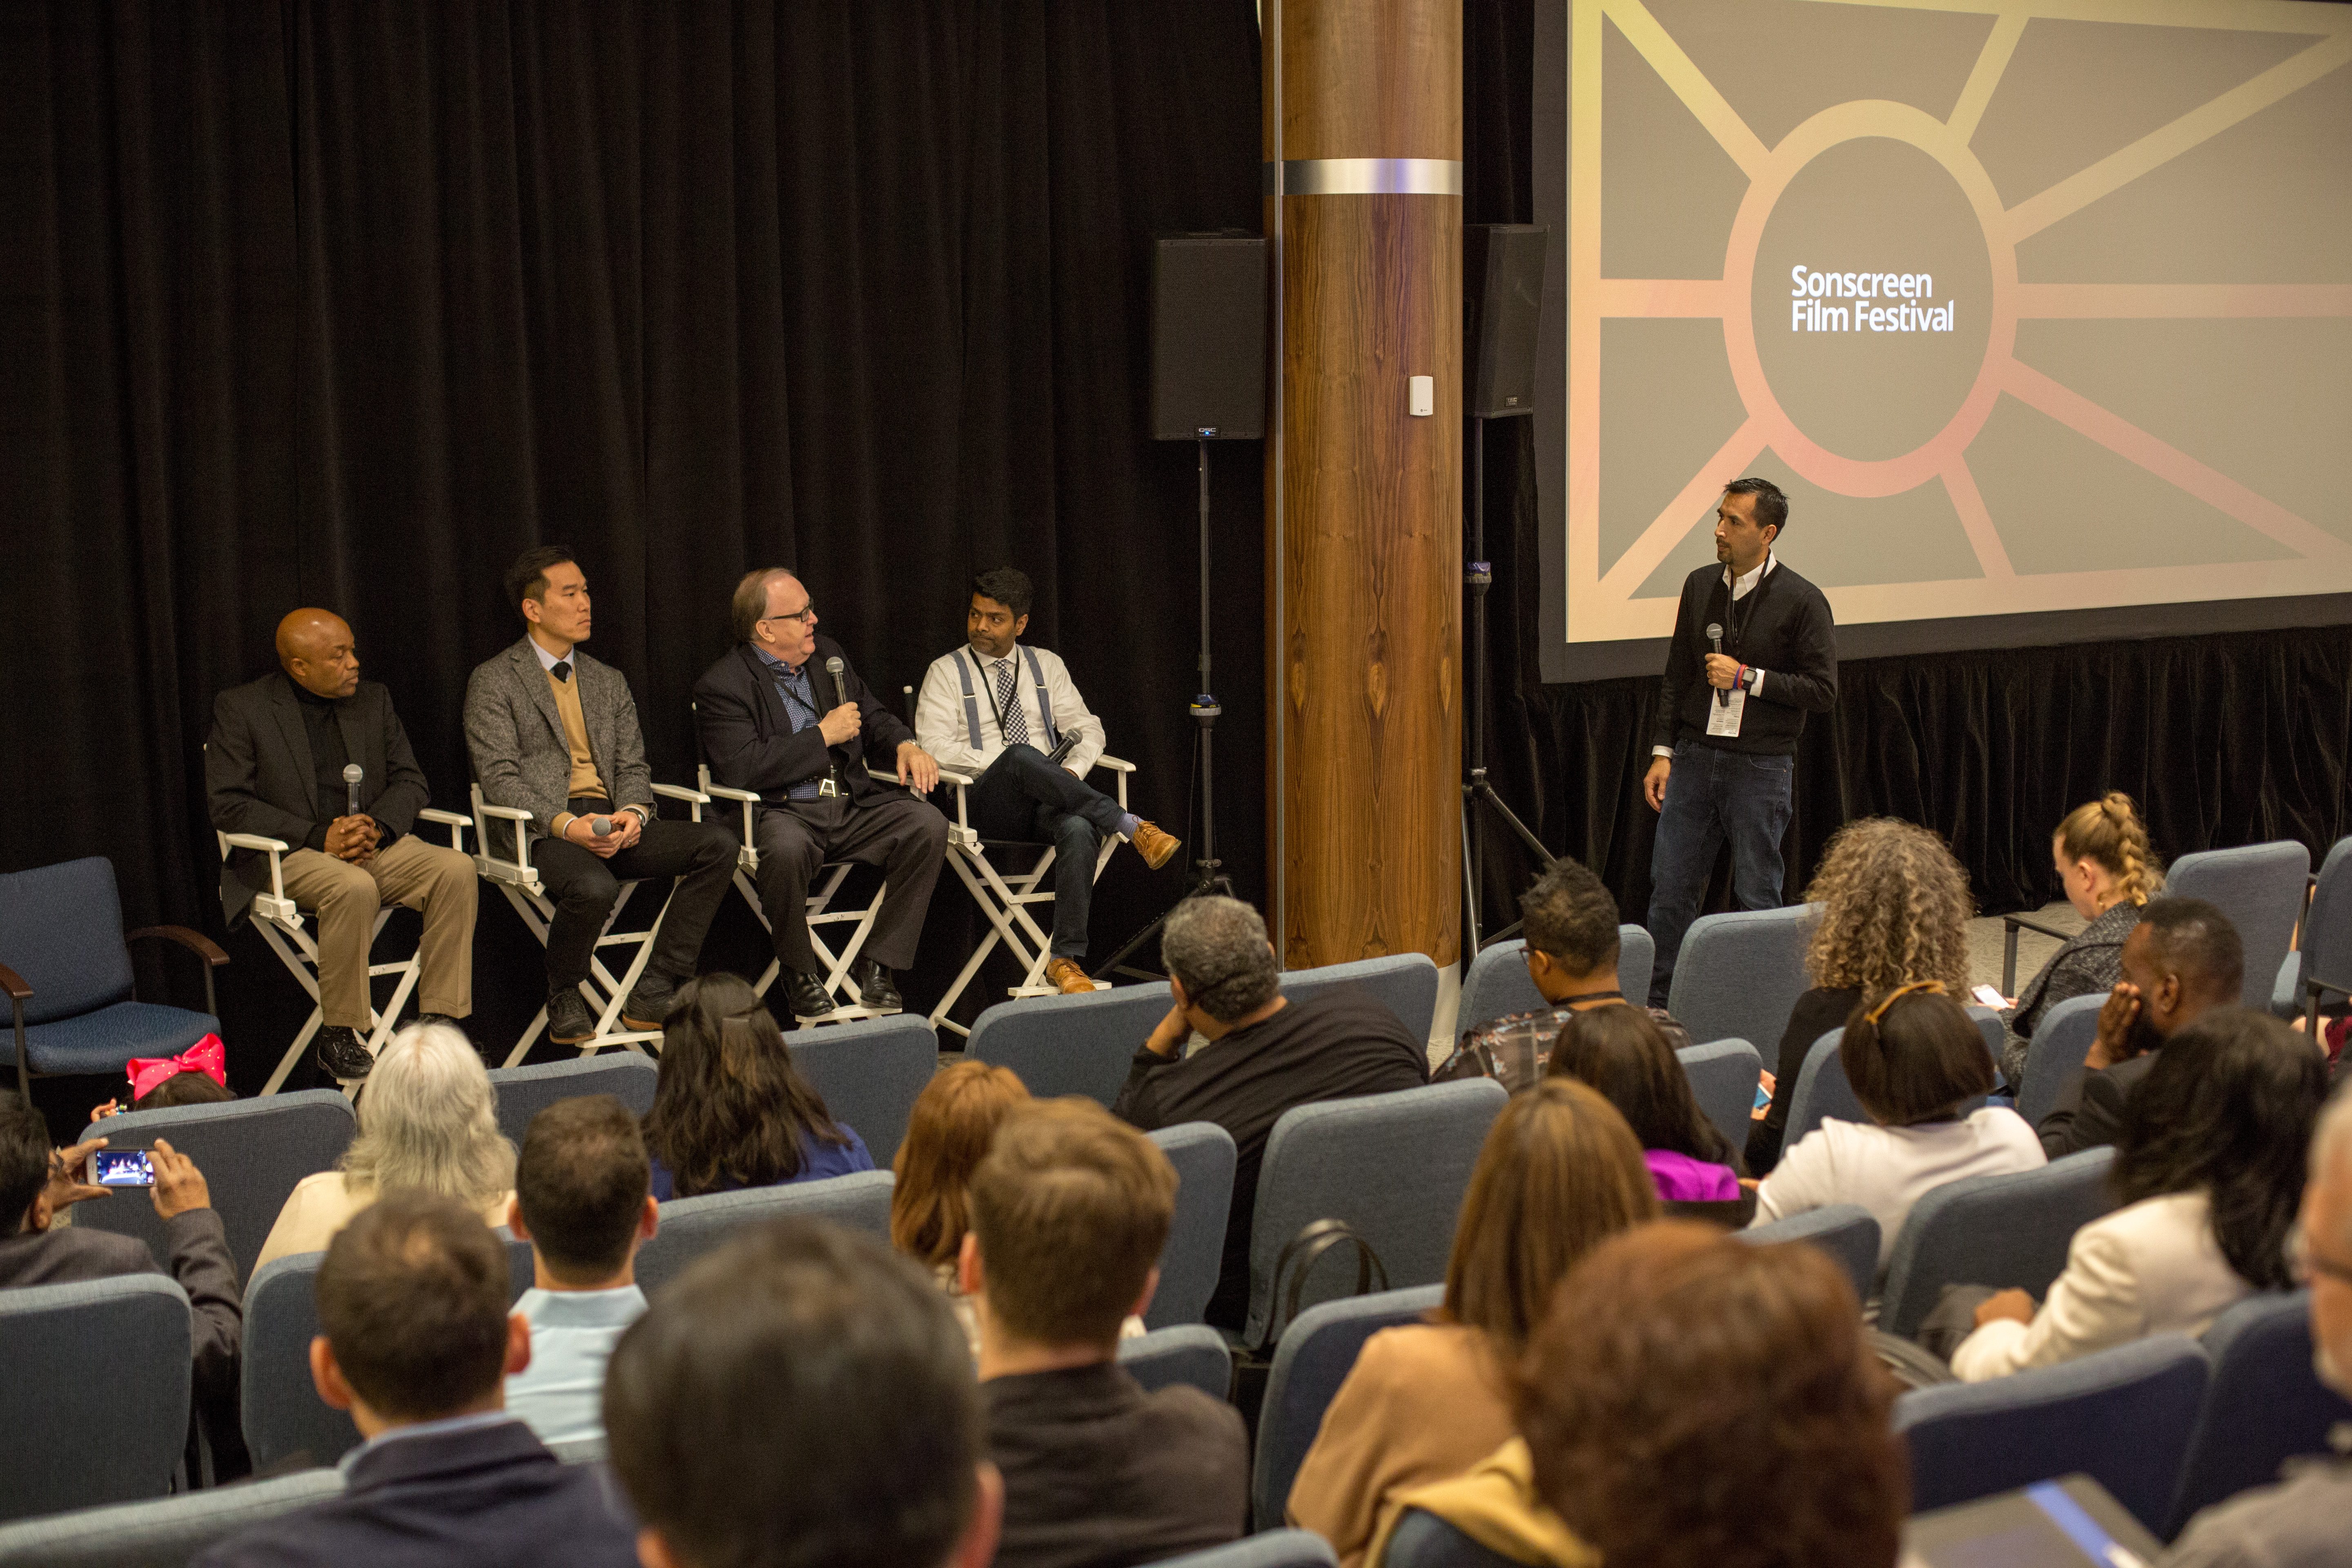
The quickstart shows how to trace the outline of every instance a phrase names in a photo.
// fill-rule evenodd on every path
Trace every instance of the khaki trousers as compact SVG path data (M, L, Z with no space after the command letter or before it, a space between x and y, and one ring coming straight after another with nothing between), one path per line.
M282 858L286 894L316 916L319 978L323 1024L368 1032L370 1012L369 960L375 919L382 906L396 903L423 911L418 1009L462 1019L471 1013L471 946L478 903L474 862L462 852L407 834L362 864L352 864L305 847Z

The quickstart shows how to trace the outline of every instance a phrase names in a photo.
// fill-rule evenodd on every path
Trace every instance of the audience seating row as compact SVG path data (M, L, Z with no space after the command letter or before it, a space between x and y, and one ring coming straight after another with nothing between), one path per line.
M1475 953L1464 975L1457 1012L1457 1024L1464 1028L1507 1015L1538 1010L1549 1005L1526 971L1525 941L1516 939L1491 943ZM1620 992L1637 1005L1646 998L1654 960L1654 943L1648 931L1638 924L1620 924L1620 953L1617 969Z
M1867 1124L1872 1120L1853 1092L1840 1054L1844 1030L1843 1026L1827 1031L1808 1056L1791 1089L1783 1148L1792 1148L1828 1118ZM1998 1063L2005 1029L1998 1014L1983 1006L1969 1005L1966 1009L1984 1037L1989 1054Z

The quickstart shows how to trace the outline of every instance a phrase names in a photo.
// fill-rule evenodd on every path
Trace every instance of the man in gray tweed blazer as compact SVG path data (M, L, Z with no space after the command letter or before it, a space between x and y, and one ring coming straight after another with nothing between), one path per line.
M525 637L476 668L469 679L463 716L474 772L488 803L530 811L531 860L557 909L546 942L550 1038L575 1045L592 1037L595 1023L580 988L622 881L674 877L679 879L644 973L623 1004L623 1022L631 1029L658 1029L670 1010L676 986L694 975L704 935L730 883L739 846L724 826L659 819L635 706L625 676L577 650L591 630L591 602L583 574L566 548L545 545L524 552L505 575L506 595L528 623ZM513 853L508 824L494 819L483 825L484 841L493 856Z

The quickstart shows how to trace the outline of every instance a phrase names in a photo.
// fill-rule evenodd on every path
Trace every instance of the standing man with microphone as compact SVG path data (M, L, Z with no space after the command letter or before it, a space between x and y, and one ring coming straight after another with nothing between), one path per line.
M1692 572L1683 586L1664 679L1644 795L1660 817L1654 846L1648 927L1656 949L1648 1002L1664 1007L1679 952L1722 844L1728 838L1733 853L1735 900L1743 910L1780 907L1784 872L1780 844L1790 816L1793 753L1808 711L1828 711L1836 697L1835 634L1831 609L1820 589L1778 562L1772 547L1787 522L1788 499L1769 479L1745 477L1727 485L1717 508L1715 535L1718 564Z
M808 888L826 860L849 859L883 867L887 889L853 973L864 1007L894 1012L904 1005L891 972L911 966L924 916L944 859L949 827L943 816L921 796L939 784L939 764L848 666L840 645L816 632L818 618L807 588L788 569L770 568L748 573L732 596L731 626L739 645L705 672L694 689L699 745L716 782L762 796L754 818L759 886L793 1016L806 1023L835 1012L804 921ZM908 795L869 777L867 757L887 756Z

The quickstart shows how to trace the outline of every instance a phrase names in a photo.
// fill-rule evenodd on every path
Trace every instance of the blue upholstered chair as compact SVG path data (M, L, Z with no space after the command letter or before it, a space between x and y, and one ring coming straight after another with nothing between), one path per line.
M0 1568L184 1568L207 1549L250 1528L342 1492L345 1479L338 1468L327 1467L306 1469L269 1479L211 1488L152 1500L103 1506L24 1521L0 1528Z
M1328 1542L1319 1535L1305 1530L1283 1529L1261 1531L1230 1544L1163 1561L1157 1568L1336 1568L1338 1559Z
M2330 1428L2352 1419L2352 1403L2320 1383L2315 1372L2309 1321L2310 1291L2259 1294L2226 1310L2202 1336L2212 1371L2191 1435L2166 1535L2177 1534L2197 1511L2245 1489L2277 1480L2281 1465L2293 1457L2328 1454Z
M5 1042L16 1066L17 1089L28 1097L33 1076L121 1075L131 1058L174 1056L219 1028L212 971L229 961L226 952L202 934L181 926L158 926L125 932L113 868L106 858L93 857L0 876L0 987L11 1003L13 1031ZM129 942L164 939L194 951L205 962L205 1012L136 1001Z
M1302 1311L1283 1331L1272 1361L1260 1415L1252 1479L1253 1516L1258 1530L1280 1525L1291 1487L1328 1406L1369 1338L1383 1329L1419 1321L1444 1300L1443 1284L1432 1284L1330 1301Z
M1761 1074L1761 1060L1755 1047L1743 1039L1726 1039L1686 1047L1676 1053L1701 1111L1737 1150L1745 1147Z
M0 1366L5 1366L11 1419L0 1427L0 1521L165 1495L183 1454L191 1407L192 1321L187 1294L176 1281L157 1273L0 1290Z
M335 1090L321 1089L265 1098L125 1113L85 1129L83 1139L103 1136L122 1148L163 1137L203 1171L240 1279L250 1279L264 1243L293 1189L304 1177L331 1169L357 1133L352 1104ZM146 1190L132 1189L79 1205L72 1212L75 1226L136 1237L146 1242L159 1263L169 1263L169 1238Z
M2340 1006L2352 988L2352 837L2332 845L2321 866L2303 920L2298 948L2282 962L2271 1004L2282 1017L2315 1014L2319 1005Z
M1868 1125L1872 1120L1854 1093L1843 1066L1841 1049L1844 1030L1841 1027L1825 1033L1808 1054L1790 1095L1782 1151L1790 1151L1827 1118Z
M331 1465L362 1440L348 1413L328 1407L318 1396L310 1369L309 1348L319 1331L314 1285L324 1252L283 1256L264 1266L247 1284L244 1299L245 1325L240 1389L243 1434L257 1470L265 1470L302 1454L313 1464Z
M635 1266L638 1283L649 1294L742 1226L789 1215L804 1215L887 1239L894 1178L888 1170L876 1170L818 1180L676 1199L661 1205L658 1232L641 1247Z
M651 1108L659 1070L653 1059L625 1048L604 1055L577 1057L569 1060L494 1069L488 1073L497 1097L497 1118L500 1131L520 1147L530 1121L541 1110L565 1099L608 1094L619 1099L632 1113L640 1117Z
M1457 1033L1500 1016L1541 1008L1548 1005L1527 973L1524 940L1512 939L1489 944L1476 954L1465 975L1457 1014ZM1637 1005L1645 1000L1654 957L1654 943L1646 930L1639 925L1620 924L1619 989Z
M1810 984L1803 956L1820 910L1816 905L1796 905L1770 910L1730 912L1699 916L1688 929L1670 986L1668 1009L1696 1041L1737 1038L1749 1040L1761 1050L1776 1049L1798 999Z
M1981 1383L1944 1384L1904 1393L1894 1406L1893 1426L1906 1436L1911 1453L1912 1507L1922 1511L1993 1495L2077 1472L2092 1477L2151 1531L2161 1530L2172 1506L2179 1470L2208 1378L2208 1356L2196 1341L2182 1334L2154 1335L2053 1367L2021 1372Z
M1121 1340L1118 1349L1118 1363L1149 1392L1181 1384L1194 1387L1221 1402L1231 1397L1232 1352L1222 1332L1202 1324L1189 1323L1154 1330L1139 1337Z
M1484 1546L1448 1521L1422 1509L1404 1509L1386 1545L1381 1568L1519 1568L1515 1560Z
M1439 982L1436 966L1426 955L1409 952L1312 968L1284 971L1280 977L1280 993L1292 1003L1302 1003L1335 991L1352 988L1365 991L1387 1005L1414 1039L1426 1041L1433 1028Z
M1165 985L1135 984L1083 994L1015 999L988 1007L975 1020L964 1051L970 1058L1013 1069L1034 1098L1079 1094L1110 1107L1126 1081L1135 1054L1170 1009L1171 996Z
M1870 1299L1882 1237L1877 1221L1859 1205L1835 1204L1734 1233L1740 1241L1759 1246L1797 1241L1811 1243L1827 1252L1848 1276L1861 1301Z
M1487 1130L1509 1096L1499 1083L1483 1079L1296 1107L1279 1118L1267 1142L1255 1206L1249 1252L1251 1279L1245 1340L1262 1342L1282 1306L1275 1300L1275 1274L1282 1249L1307 1226L1326 1217L1345 1220L1381 1258L1391 1288L1442 1281L1464 1192ZM1326 1300L1353 1285L1352 1248L1341 1247L1326 1256L1306 1279L1301 1306Z
M888 1167L905 1137L914 1103L939 1068L938 1037L922 1016L906 1013L824 1027L794 1029L786 1038L793 1064L822 1096L834 1118L858 1131L877 1166Z
M1176 1168L1180 1182L1170 1235L1160 1261L1160 1281L1144 1321L1152 1330L1201 1322L1220 1275L1237 1162L1236 1145L1230 1134L1215 1123L1191 1122L1160 1129L1149 1135Z
M2063 1270L2073 1236L2084 1226L2111 1212L2116 1205L2106 1184L2115 1150L2103 1146L2064 1157L2040 1169L2009 1174L1965 1178L1930 1190L1911 1209L1890 1256L1877 1326L1904 1338L1914 1334L1947 1283L2020 1288L2040 1297Z
M2167 896L2201 898L2221 909L2237 929L2244 949L2243 1005L2258 1008L2271 1005L2278 973L2290 951L2310 883L2310 857L2302 842L2284 840L2187 854L2174 862L2165 876Z
M2021 1083L2017 1088L2016 1110L2029 1124L2036 1126L2055 1109L2062 1090L2072 1074L2083 1067L2096 1035L2097 1017L2108 994L2099 993L2069 998L2045 1010L2029 1041Z

